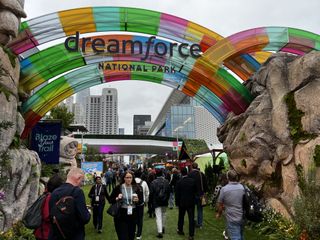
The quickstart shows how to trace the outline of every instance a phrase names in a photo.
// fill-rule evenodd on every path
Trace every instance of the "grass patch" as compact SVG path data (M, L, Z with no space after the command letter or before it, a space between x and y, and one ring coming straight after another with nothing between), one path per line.
M208 206L204 208L204 225L203 229L196 229L195 234L195 239L201 240L214 239L223 239L222 234L225 226L223 219L219 220L215 219L215 211ZM114 227L113 220L110 216L106 214L106 210L108 206L107 203L104 211L103 228L103 232L100 234L96 232L93 226L92 219L91 219L90 223L86 225L86 239L91 240L98 240L105 239L116 240L117 236ZM166 232L163 239L166 240L185 240L187 236L181 236L176 233L178 217L178 210L175 208L171 210L168 207L167 213ZM148 208L145 208L144 222L142 236L142 240L152 240L157 239L156 236L157 232L156 227L156 223L155 218L149 218L146 212ZM268 238L261 236L255 231L246 228L245 233L245 239L248 240L265 240ZM89 205L89 200L87 196L91 186L85 186L83 189L88 203ZM184 231L188 236L188 222L187 217L185 219Z

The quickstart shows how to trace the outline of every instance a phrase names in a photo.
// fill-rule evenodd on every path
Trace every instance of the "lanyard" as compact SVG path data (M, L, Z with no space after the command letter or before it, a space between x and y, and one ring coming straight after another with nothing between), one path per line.
M102 187L102 185L100 185L100 188L98 193L97 189L99 185L96 185L95 192L95 196L100 196Z
M129 201L128 193L125 185L123 185L126 197L127 203L127 205L131 205L132 204L132 200ZM130 195L132 198L132 187L130 187Z

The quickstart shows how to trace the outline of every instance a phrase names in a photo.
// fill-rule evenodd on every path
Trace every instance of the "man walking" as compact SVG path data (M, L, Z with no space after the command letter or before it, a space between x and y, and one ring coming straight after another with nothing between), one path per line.
M194 220L195 204L195 200L196 186L195 181L191 177L187 176L187 169L183 168L181 171L182 176L181 180L177 182L175 190L176 204L179 208L178 224L177 233L180 235L184 235L183 229L185 212L187 212L188 216L189 224L189 240L193 240L194 238Z
M156 172L156 179L151 183L150 190L150 200L155 209L157 228L158 233L157 238L163 238L163 234L165 233L165 224L166 216L165 216L167 205L168 207L168 202L170 194L170 190L169 181L165 179L161 170L162 169L157 169Z
M244 224L243 203L244 191L244 187L238 182L239 180L238 175L235 170L229 170L227 173L228 184L221 188L219 197L218 198L218 211L216 215L216 219L220 217L224 208L225 212L226 222L228 235L231 240L244 240L243 234Z
M50 218L52 223L52 227L49 236L49 240L58 240L62 239L69 240L85 240L85 230L84 225L88 223L90 219L90 214L86 206L84 192L80 187L84 180L84 173L81 169L77 168L71 168L67 176L66 182L52 192L49 204Z
M208 191L208 187L206 178L204 174L198 169L198 165L195 161L192 165L192 170L189 174L189 177L193 178L195 181L197 190L196 191L195 200L197 208L197 222L196 227L200 228L201 229L203 225L203 207L201 201L201 197Z

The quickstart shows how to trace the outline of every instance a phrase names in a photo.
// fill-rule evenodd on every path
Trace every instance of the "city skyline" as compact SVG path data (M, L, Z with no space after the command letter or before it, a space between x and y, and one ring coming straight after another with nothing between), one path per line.
M179 0L161 1L156 1L142 0L133 2L126 0L120 2L116 2L109 0L90 0L68 1L58 0L54 1L42 0L41 2L34 0L25 0L25 7L28 17L27 19L58 11L81 7L92 6L114 6L135 7L153 10L170 14L189 20L215 31L225 37L243 30L257 27L268 26L282 26L299 28L320 34L320 29L318 25L320 18L318 11L320 8L320 2L316 0L310 0L307 4L303 4L299 1L288 1L290 0L278 1L272 0L264 2L249 0L211 1L212 0L186 1ZM109 83L92 88L92 94L101 94L101 89L107 87L117 88L119 97L119 128L125 128L128 134L133 132L132 126L133 114L139 115L150 114L153 120L156 118L163 104L166 100L172 89L162 85L136 81L120 81L122 82Z

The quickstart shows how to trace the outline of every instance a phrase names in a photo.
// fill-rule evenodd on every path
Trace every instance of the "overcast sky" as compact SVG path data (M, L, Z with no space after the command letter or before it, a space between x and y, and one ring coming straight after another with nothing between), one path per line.
M135 7L153 10L170 14L189 20L208 28L216 32L225 37L240 31L257 27L274 26L294 27L314 32L320 35L320 0L211 0L25 0L25 10L29 19L46 14L63 10L81 7L94 6L112 6ZM156 118L168 96L172 89L159 84L146 83L139 81L121 81L123 82L103 84L90 90L92 94L100 94L103 87L114 87L118 89L119 107L119 127L125 128L125 134L131 134L133 126L133 114L152 114L152 121Z

